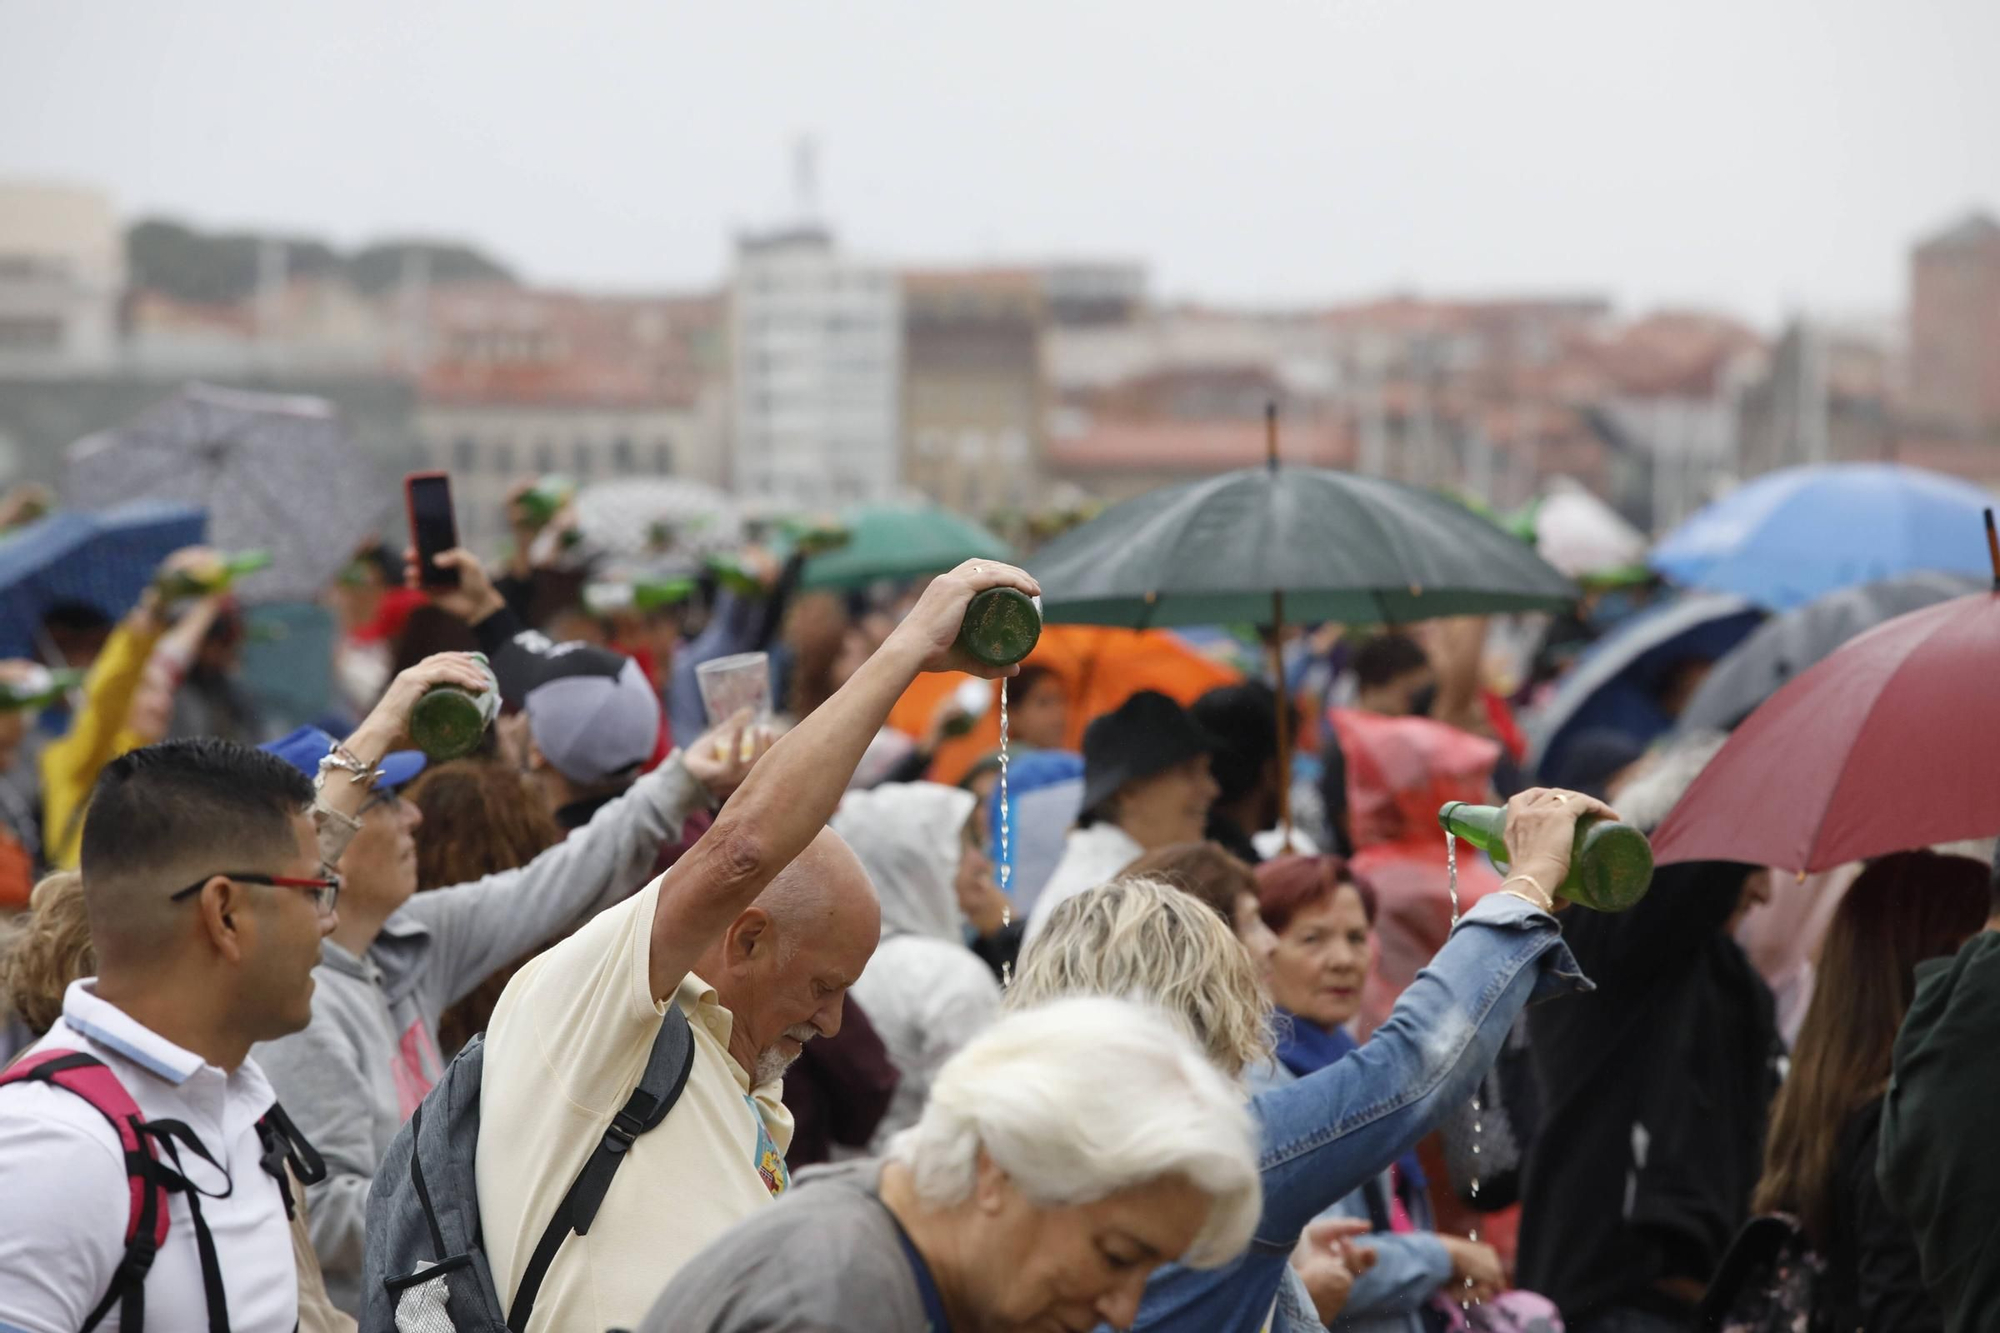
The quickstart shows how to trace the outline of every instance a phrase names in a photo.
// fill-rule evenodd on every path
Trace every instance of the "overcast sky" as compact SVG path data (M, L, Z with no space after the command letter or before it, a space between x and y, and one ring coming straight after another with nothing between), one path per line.
M806 132L818 140L822 209L850 246L895 261L1101 256L1144 259L1164 295L1297 304L1412 288L1429 292L1604 291L1628 308L1664 302L1718 304L1764 322L1795 306L1846 313L1901 308L1909 242L1977 205L2000 210L2000 0L938 0L915 1L609 0L0 0L0 175L101 184L124 212L322 233L344 244L397 233L471 238L539 280L599 287L680 287L719 281L735 229L786 220L792 212L791 143Z

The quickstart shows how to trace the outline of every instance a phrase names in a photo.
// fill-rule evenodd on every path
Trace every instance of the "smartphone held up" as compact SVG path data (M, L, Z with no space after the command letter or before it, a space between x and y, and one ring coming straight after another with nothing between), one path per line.
M438 566L434 557L459 546L448 473L439 471L410 473L404 479L412 545L415 551L421 586L428 588L456 588L461 578L456 568Z

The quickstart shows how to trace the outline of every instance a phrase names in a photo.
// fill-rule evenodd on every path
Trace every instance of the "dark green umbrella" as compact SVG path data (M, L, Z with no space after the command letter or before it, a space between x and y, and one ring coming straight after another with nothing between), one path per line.
M1277 466L1240 470L1156 491L1118 505L1045 546L1028 566L1043 588L1045 620L1144 628L1244 622L1266 624L1284 616L1304 622L1403 623L1445 616L1555 609L1575 600L1577 589L1529 546L1451 499L1401 483L1334 470Z
M1277 456L1276 417L1267 411L1267 465L1158 490L1115 506L1043 547L1028 567L1042 586L1045 621L1139 628L1250 622L1269 626L1274 679L1283 682L1281 650L1284 622L1401 623L1446 616L1560 608L1577 597L1573 585L1518 538L1451 498L1397 482L1328 469L1280 466ZM1289 765L1288 709L1278 709L1280 763ZM1289 799L1282 802L1289 833Z
M884 579L913 578L946 571L969 559L1014 560L1014 555L1006 543L976 523L938 507L921 505L861 507L845 516L846 541L831 551L808 559L801 578L805 588L853 588Z

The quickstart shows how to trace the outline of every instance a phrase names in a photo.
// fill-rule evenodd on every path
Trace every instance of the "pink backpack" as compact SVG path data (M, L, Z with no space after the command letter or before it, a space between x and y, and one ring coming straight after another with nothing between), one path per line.
M178 1171L161 1163L154 1139L166 1138L178 1164L175 1136L205 1158L206 1152L185 1125L163 1120L150 1126L130 1094L110 1068L89 1053L52 1048L25 1055L0 1072L0 1087L37 1081L79 1096L107 1120L120 1140L126 1167L130 1197L123 1255L102 1298L83 1323L80 1333L91 1333L115 1307L121 1307L121 1333L143 1333L145 1285L151 1267L169 1232L169 1193L185 1189L200 1244L204 1285L209 1299L211 1328L228 1329L222 1283L199 1211L199 1196ZM285 1172L287 1164L303 1185L325 1180L325 1164L275 1102L255 1126L264 1151L259 1165L278 1182L288 1216L294 1215L295 1203Z
M13 1083L40 1082L72 1092L98 1111L114 1127L124 1152L130 1196L123 1255L107 1291L82 1326L82 1333L90 1333L116 1305L123 1301L121 1328L128 1333L139 1333L143 1326L144 1284L154 1258L166 1240L169 1223L168 1188L160 1173L158 1155L141 1111L113 1072L98 1059L82 1052L49 1049L25 1055L0 1073L0 1088Z

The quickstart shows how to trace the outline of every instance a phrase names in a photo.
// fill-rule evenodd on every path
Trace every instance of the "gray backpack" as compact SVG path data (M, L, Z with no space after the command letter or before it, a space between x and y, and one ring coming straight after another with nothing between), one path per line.
M681 1095L695 1056L691 1031L678 1005L669 1005L637 1087L615 1116L546 1227L504 1317L482 1238L476 1176L484 1038L475 1037L457 1056L393 1140L373 1180L366 1211L366 1248L360 1329L365 1333L525 1333L542 1280L569 1234L586 1235L620 1164L635 1139L660 1124Z

